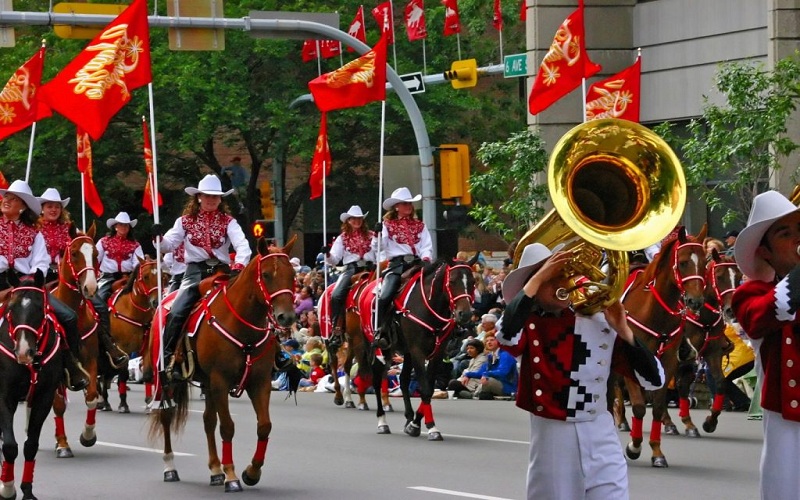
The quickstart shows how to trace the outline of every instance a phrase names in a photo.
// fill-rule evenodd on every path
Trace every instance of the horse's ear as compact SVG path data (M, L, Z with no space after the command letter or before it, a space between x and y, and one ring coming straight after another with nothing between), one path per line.
M717 263L718 263L722 262L722 258L719 252L716 248L712 248L712 260Z
M297 239L297 234L294 234L287 244L281 249L281 253L289 254L291 251Z
M707 223L704 223L701 230L697 235L696 237L696 241L701 242L706 238L708 228Z
M466 263L471 267L473 267L478 261L481 251L479 251Z
M256 246L258 254L261 255L265 255L269 253L269 246L266 239L262 237L259 237L256 242Z
M37 269L37 270L34 275L34 286L37 288L42 288L44 285L45 278L44 274L41 269Z
M96 223L93 221L89 229L86 233L86 235L90 237L93 241L96 233Z
M148 256L145 256L145 258L142 258L137 255L138 256L136 256L139 263L140 266L148 260Z
M679 231L678 229L677 239L680 244L682 244L686 243L687 239L687 235L686 228L685 226L680 226Z

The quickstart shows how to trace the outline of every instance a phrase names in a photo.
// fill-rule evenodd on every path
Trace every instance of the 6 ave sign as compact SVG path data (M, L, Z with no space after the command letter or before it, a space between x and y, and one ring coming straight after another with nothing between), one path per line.
M511 78L515 77L528 76L527 67L527 53L522 54L506 55L504 58L504 78Z

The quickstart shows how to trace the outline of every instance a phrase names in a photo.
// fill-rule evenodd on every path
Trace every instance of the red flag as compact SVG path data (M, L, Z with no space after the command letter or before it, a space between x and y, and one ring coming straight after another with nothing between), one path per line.
M45 52L45 48L41 47L39 51L19 68L9 80L0 94L0 140L5 138L29 126L34 122L49 117L52 113L49 107L39 99L40 86Z
M83 195L86 203L90 208L98 217L103 213L104 209L103 205L93 179L93 165L91 143L89 134L78 127L76 132L77 144L77 163L78 171L83 174Z
M392 44L394 43L394 31L392 6L391 1L387 1L373 8L372 13L373 16L380 28L381 35L387 37L387 43Z
M328 143L327 132L327 113L322 111L320 127L312 162L309 183L311 192L310 199L315 199L322 196L323 188L323 177L330 175L331 167L331 156Z
M331 40L320 40L320 48L321 56L325 59L341 55L341 45L339 41Z
M449 36L460 33L461 27L460 19L458 9L457 0L442 0L441 2L445 7L444 36Z
M0 172L0 189L7 189L9 186L9 184L2 172Z
M318 56L317 51L317 40L312 39L308 40L305 40L302 48L301 55L303 63L308 62L315 60Z
M640 99L641 61L639 56L634 64L615 75L591 85L587 93L586 110L586 121L603 118L619 118L639 123Z
M153 157L152 146L150 141L148 128L145 120L142 120L143 142L145 170L147 179L144 190L144 195L142 205L151 216L154 212L152 188L154 184ZM163 203L160 193L156 191L157 201L157 205L160 207Z
M366 44L366 38L364 20L364 16L363 5L359 7L359 8L348 30L348 34L353 37ZM348 47L348 52L356 52L352 47Z
M542 111L573 90L580 85L583 78L587 78L597 73L602 68L588 59L585 46L583 15L583 2L580 1L578 9L568 16L558 29L548 52L545 56L541 64L529 98L529 105L530 113L534 115Z
M386 51L387 41L386 37L381 37L372 50L332 72L326 73L309 82L309 88L319 109L324 112L338 109L361 106L374 101L381 101L385 99L386 89Z
M503 27L502 11L501 6L501 0L494 0L493 21L493 25L496 30L502 31Z
M522 0L521 4L520 5L519 20L522 21L526 21L527 17L527 0Z
M146 0L135 0L118 17L103 29L76 58L71 61L55 78L41 88L41 98L52 108L86 131L95 141L101 137L111 119L131 98L130 92L152 81L148 22Z
M426 38L427 34L424 10L424 0L410 0L405 8L405 19L406 29L409 41L413 41Z

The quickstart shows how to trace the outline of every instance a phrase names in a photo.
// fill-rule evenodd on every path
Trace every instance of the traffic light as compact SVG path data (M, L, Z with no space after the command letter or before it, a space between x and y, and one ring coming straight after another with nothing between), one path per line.
M454 61L451 65L451 69L443 73L444 79L450 81L453 88L458 89L472 87L476 86L478 77L477 72L477 64L476 59L464 60Z
M261 212L263 218L267 220L275 220L275 211L271 186L270 181L263 181L260 185L259 191Z
M460 205L449 207L443 214L448 227L459 230L463 229L469 222L467 207Z
M470 174L469 155L469 147L465 144L443 144L438 147L440 154L441 193L444 200L459 198L462 205L467 205L471 204L471 196L468 183Z
M274 238L274 221L259 219L254 222L252 226L252 235L256 238Z

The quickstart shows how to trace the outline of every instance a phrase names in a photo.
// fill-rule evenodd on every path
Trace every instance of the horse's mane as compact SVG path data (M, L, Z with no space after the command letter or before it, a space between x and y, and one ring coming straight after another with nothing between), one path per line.
M674 246L677 244L678 236L677 232L674 232L662 241L661 249L656 255L654 259L645 269L643 279L644 283L649 283L653 281L663 269L664 266L669 266Z
M129 293L133 290L134 284L139 273L139 269L142 264L136 264L128 278L128 280L122 289L121 294L125 294Z
M441 266L449 264L451 262L447 259L439 257L436 261L429 264L430 265L423 266L423 277L427 277L431 274L438 270Z

